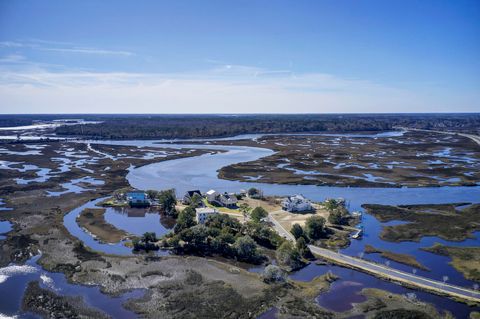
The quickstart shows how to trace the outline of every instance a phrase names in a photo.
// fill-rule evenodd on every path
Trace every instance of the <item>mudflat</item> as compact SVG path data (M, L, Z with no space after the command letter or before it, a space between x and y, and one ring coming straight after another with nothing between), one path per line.
M477 143L466 137L428 132L414 132L410 131L398 136L390 136L366 137L354 134L338 135L271 135L252 140L220 141L216 144L241 145L270 148L277 152L273 155L254 161L235 164L222 168L219 172L219 177L230 180L251 181L266 183L364 187L395 187L472 186L480 183L480 148Z

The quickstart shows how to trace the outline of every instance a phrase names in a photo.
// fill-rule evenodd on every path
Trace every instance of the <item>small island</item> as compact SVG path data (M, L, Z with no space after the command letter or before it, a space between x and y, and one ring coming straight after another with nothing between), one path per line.
M367 244L364 250L366 254L371 254L378 253L383 257L390 260L417 268L423 270L429 270L429 269L418 261L414 256L407 254L405 254L397 253L386 250L379 249Z
M471 280L475 281L480 282L480 247L451 247L437 243L430 247L422 248L422 250L443 256L447 256L452 258L451 265L457 270L464 275L465 278Z
M381 222L400 221L407 222L398 225L384 226L380 236L384 240L393 242L410 241L414 241L418 242L422 237L429 236L436 236L445 240L456 241L462 241L473 236L473 232L480 230L480 223L478 223L480 215L480 204L473 204L460 210L459 207L468 205L470 203L455 203L453 204L406 205L393 206L389 205L369 204L361 205L367 212L377 218Z

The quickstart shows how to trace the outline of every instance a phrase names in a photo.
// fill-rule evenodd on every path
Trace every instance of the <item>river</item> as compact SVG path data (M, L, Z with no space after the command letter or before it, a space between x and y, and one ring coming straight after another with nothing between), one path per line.
M262 189L264 194L281 196L300 193L315 201L322 201L327 198L343 197L348 201L351 210L360 210L363 203L392 204L407 204L469 202L480 202L480 187L391 188L364 188L322 187L311 185L285 185L223 180L217 177L219 168L237 163L256 160L273 154L272 150L255 147L227 146L204 144L195 144L195 142L208 142L208 140L191 140L192 144L175 144L176 140L170 141L165 140L153 141L133 140L135 141L93 141L97 143L118 145L149 146L172 148L207 149L223 152L214 152L194 157L161 162L131 169L127 178L132 187L140 189L160 189L175 188L178 196L182 196L185 191L195 189L206 191L213 189L220 191L237 192L241 189L256 187ZM448 275L452 284L469 286L473 285L448 264L449 258L418 251L420 247L430 246L434 242L441 242L450 245L467 245L478 246L479 242L478 237L459 243L446 241L433 237L425 238L419 243L390 243L381 240L378 235L382 225L371 215L365 214L362 223L366 233L362 240L352 242L350 246L341 252L356 256L367 243L384 249L413 254L423 263L432 270L417 273L438 280L444 275ZM350 308L353 302L361 301L362 297L357 294L362 288L371 287L383 289L396 293L405 293L413 291L391 283L387 283L369 275L335 266L318 266L312 265L292 274L291 278L299 280L309 280L330 270L342 278L332 286L331 291L318 297L318 302L329 309L342 311ZM68 230L90 247L96 250L120 255L131 254L131 250L122 244L110 245L100 243L79 227L75 220L79 213L85 208L94 206L98 199L75 209L65 216L64 223ZM471 308L465 305L448 299L417 291L420 300L431 302L439 309L449 310L459 318L467 317ZM112 210L105 215L113 225L136 234L151 226L154 216L145 214L144 223L133 225L127 221L129 217L122 212ZM408 270L407 266L391 262L391 267ZM262 135L245 135L232 139L257 138ZM169 231L170 227L158 226L159 234ZM118 307L116 300L111 298L110 307ZM381 257L368 255L371 259L381 261ZM363 135L366 140L379 135ZM396 131L382 136L402 134Z

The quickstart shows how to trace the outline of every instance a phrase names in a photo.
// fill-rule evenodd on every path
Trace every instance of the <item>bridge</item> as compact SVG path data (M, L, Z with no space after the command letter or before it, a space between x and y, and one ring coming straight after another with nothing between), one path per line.
M335 264L354 269L371 274L379 278L391 281L405 285L409 287L417 288L431 292L439 295L443 295L464 300L470 302L480 303L480 292L475 290L459 286L448 284L444 282L435 280L399 270L367 260L347 255L323 248L317 246L309 245L310 250L316 255ZM294 242L295 240L294 236L288 231L270 214L269 219L273 224L276 231L283 237Z

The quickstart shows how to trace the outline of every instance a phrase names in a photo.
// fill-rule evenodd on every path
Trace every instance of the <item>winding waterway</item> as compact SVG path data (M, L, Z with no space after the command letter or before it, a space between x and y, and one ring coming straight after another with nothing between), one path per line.
M182 196L185 191L195 189L206 191L210 189L233 192L254 187L262 189L266 195L275 195L279 196L300 193L315 201L322 201L327 198L343 197L348 201L351 210L360 210L363 203L392 204L410 204L466 202L480 202L480 187L391 188L359 188L329 187L310 185L285 185L223 180L217 177L219 168L237 163L256 160L273 154L272 150L254 147L210 145L210 144L182 144L164 140L156 141L134 141L94 141L105 144L160 147L182 149L205 149L217 151L199 156L166 161L131 169L127 177L131 186L140 189L160 189L175 188L178 196ZM433 237L425 237L418 243L407 242L401 243L392 243L383 241L378 237L382 224L371 215L365 214L362 223L366 233L362 240L352 242L350 246L341 252L355 256L364 250L366 244L397 252L413 254L432 271L418 271L418 274L439 280L443 275L448 275L452 284L470 286L474 283L467 280L449 265L449 258L420 251L418 248L429 246L435 242L439 242L453 246L464 245L479 246L478 232L476 238L461 242L452 242ZM322 266L312 265L294 273L291 277L298 280L309 280L330 270L342 278L334 284L331 291L318 297L318 302L330 309L342 311L351 308L352 303L363 300L357 293L363 288L368 287L378 288L397 293L413 292L405 288L356 271L334 266ZM77 225L76 218L83 209L94 207L102 198L76 208L64 217L64 223L70 233L83 241L86 245L95 250L113 254L126 255L132 253L130 248L125 247L123 242L116 244L105 244L98 241ZM146 215L142 222L131 223L130 216L112 210L106 213L106 218L110 223L131 233L138 234L151 226L153 219L157 223L157 217L153 215ZM437 308L449 310L459 318L467 317L471 308L463 304L422 292L417 292L419 299L433 303ZM411 267L391 262L392 267L410 271ZM169 227L159 226L157 235L169 231ZM369 254L366 258L378 261L383 261L381 257ZM262 135L249 135L234 138L257 138ZM364 139L378 136L365 134ZM395 132L389 134L396 135L401 133Z
M233 192L254 187L262 189L266 195L275 195L279 196L300 193L315 201L322 201L328 198L342 197L348 200L351 210L362 210L361 205L368 203L396 205L405 204L434 204L460 202L478 203L480 199L480 187L387 188L362 188L332 187L309 185L286 185L224 180L217 177L219 168L237 163L255 160L273 154L273 151L263 148L214 145L156 144L163 147L196 148L222 150L226 152L162 162L148 165L131 170L127 177L132 186L139 189L158 189L175 188L179 196L188 190L197 189L204 191L211 189ZM366 244L400 253L412 254L431 271L416 270L420 275L438 280L447 275L451 283L470 287L474 284L449 265L450 258L436 255L419 250L420 247L427 247L437 242L452 246L479 246L478 231L474 238L461 242L454 242L443 240L437 237L425 237L418 243L411 242L393 243L384 241L379 238L382 224L371 215L365 214L362 223L366 233L362 240L355 241L341 252L355 256L364 251ZM332 304L331 310L347 309L359 298L357 292L366 287L375 287L398 293L405 293L410 291L395 284L386 283L371 276L352 271L348 271L357 274L356 289L335 288L338 286L345 287L344 279L335 284L332 292L319 296L319 303L325 305ZM421 300L432 302L440 309L447 309L459 317L466 317L470 311L468 307L427 293L417 292ZM306 268L292 277L312 276L323 274L327 269L317 266ZM389 266L411 272L411 267L391 261ZM368 255L366 258L380 262L385 262L383 258L377 255ZM341 276L346 274L344 269L336 266L333 272ZM336 305L332 303L331 294L335 295ZM339 293L350 298L338 298ZM120 144L130 143L123 140ZM374 136L365 135L366 139ZM248 138L256 138L259 136L251 136Z

